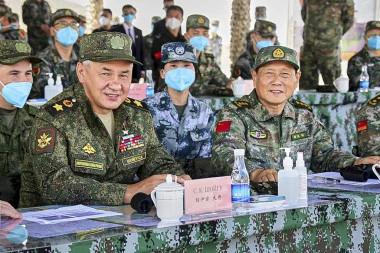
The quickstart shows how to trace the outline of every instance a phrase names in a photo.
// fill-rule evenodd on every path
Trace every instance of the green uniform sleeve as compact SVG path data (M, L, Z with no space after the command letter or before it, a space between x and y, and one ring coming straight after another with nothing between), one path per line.
M354 4L353 0L347 0L345 8L343 10L342 14L343 30L343 34L344 34L353 26L354 20Z
M380 155L380 128L379 105L377 105L376 99L374 102L372 98L369 102L373 101L377 106L372 106L367 104L362 107L356 114L356 121L358 140L358 149L360 157L365 157L369 156Z

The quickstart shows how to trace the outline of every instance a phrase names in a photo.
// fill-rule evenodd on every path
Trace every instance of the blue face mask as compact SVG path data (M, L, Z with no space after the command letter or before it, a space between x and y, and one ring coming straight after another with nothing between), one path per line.
M380 36L378 35L374 35L376 36L371 36L368 40L367 42L370 49L375 50L379 50L380 48Z
M79 26L79 37L82 37L84 35L85 31L85 27L81 26Z
M27 241L28 236L28 232L24 226L18 225L17 226L7 233L6 238L9 242L17 244L22 244Z
M190 87L195 80L195 71L191 69L183 68L176 68L165 73L165 83L171 88L176 91L182 92L183 91Z
M79 35L78 32L70 27L67 27L62 29L57 32L56 37L57 41L64 46L70 46L74 44L77 40Z
M3 96L7 103L16 107L21 108L24 106L32 87L32 83L28 82L15 82L9 83L5 85L0 81L1 85L3 85L3 89L2 89L0 94Z
M266 20L266 18L260 17L255 20L263 21L261 20Z
M132 23L133 19L134 19L134 15L132 14L128 14L124 16L124 21L127 23Z
M218 29L218 26L212 26L212 31L213 33L217 33Z
M265 47L271 46L275 45L273 44L275 43L269 40L261 40L263 41L259 41L256 45L258 49L259 50L260 50Z
M190 39L189 43L195 47L197 51L203 51L209 43L209 39L207 37L203 36L195 36Z
M0 32L2 29L2 23L0 23Z

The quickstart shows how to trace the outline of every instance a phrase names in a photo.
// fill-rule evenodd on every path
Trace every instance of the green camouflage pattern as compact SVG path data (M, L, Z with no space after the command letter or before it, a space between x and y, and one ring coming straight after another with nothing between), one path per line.
M365 33L367 33L367 31L375 29L380 29L380 21L370 21L368 22L367 23L365 29Z
M303 35L303 45L300 54L300 64L302 74L300 80L300 89L310 90L315 89L319 82L319 71L325 84L333 84L333 81L340 76L341 72L340 59L340 48L339 44L342 37L351 27L354 21L354 0L329 0L322 3L318 0L304 0L301 11L301 15L304 22Z
M255 9L255 19L260 18L266 18L266 7L264 6L257 6Z
M57 20L65 17L69 17L74 19L79 23L81 20L77 13L74 11L70 9L59 9L51 15L50 26L54 26L54 24Z
M253 79L252 78L251 71L254 67L255 65L255 61L257 54L253 48L252 46L248 48L247 49L244 53L240 55L234 64L231 74L231 77L234 78L241 77L245 80Z
M7 29L3 29L0 33L0 40L19 40L25 42L27 42L26 33L23 29L16 29L11 28Z
M272 22L265 20L256 20L255 23L253 31L258 33L262 36L264 37L268 37L272 36L275 37L276 35L276 24Z
M235 212L204 217L194 216L194 220L183 222L179 225L168 225L163 228L155 214L155 210L148 214L136 214L130 206L110 207L100 207L101 209L119 212L124 215L99 219L103 221L121 225L117 228L107 229L100 228L87 231L79 230L75 233L51 238L35 238L29 235L27 246L12 244L2 244L5 252L52 252L100 252L205 252L209 253L224 252L351 252L366 252L375 253L380 251L380 200L378 191L358 192L344 191L337 189L309 189L309 207L286 207L269 209L265 211L252 209L246 213L239 213ZM147 226L146 222L150 222L151 226ZM26 229L31 226L27 222Z
M298 60L298 56L296 51L290 48L276 45L277 46L270 46L262 48L258 53L256 57L254 69L257 71L258 68L263 65L269 62L276 61L282 61L290 64L294 66L297 70L299 69Z
M41 59L37 57L32 56L31 53L31 48L29 44L23 41L15 40L0 40L0 64L8 65L12 65L17 63L23 60L28 60L32 63L37 63L41 62Z
M375 96L377 97L372 98L360 108L357 112L355 116L356 120L358 144L358 151L359 155L364 157L369 156L380 155L380 95Z
M210 24L209 20L206 16L198 14L194 14L187 17L186 24L186 29L192 28L196 28L201 27L208 29L210 28Z
M361 50L349 59L348 64L347 70L347 74L349 78L349 87L351 91L359 90L360 84L360 76L362 72L362 66L367 64L367 69L369 76L369 84L371 88L375 87L380 86L380 57L374 56L372 52L368 48L366 44Z
M53 204L122 205L125 192L128 184L134 183L136 174L141 181L155 174L173 174L182 175L183 171L170 155L166 152L157 138L149 111L144 103L137 100L128 99L121 105L113 111L115 120L115 137L113 142L105 127L93 111L82 85L79 83L68 88L48 102L40 109L31 131L25 162L22 171L22 184L20 205L24 207ZM139 146L121 152L122 136L133 135L142 139Z
M212 38L209 39L209 43L205 50L207 52L209 52L213 54L215 63L220 66L221 64L221 57L223 44L223 40L222 37L217 34L215 34L215 37L213 34Z

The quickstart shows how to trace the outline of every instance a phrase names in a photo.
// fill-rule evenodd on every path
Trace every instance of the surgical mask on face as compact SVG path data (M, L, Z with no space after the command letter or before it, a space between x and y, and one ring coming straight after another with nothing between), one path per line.
M181 25L181 21L173 17L174 18L171 18L167 19L166 24L165 22L166 27L167 27L173 30L178 29Z
M218 29L218 26L212 26L212 31L213 33L217 33Z
M24 106L32 87L32 83L30 82L12 82L5 85L0 81L0 83L3 87L3 88L0 93L3 96L7 103L16 107L21 108Z
M59 29L61 30L57 31L56 38L58 42L64 46L70 46L74 44L77 40L79 35L78 32L70 27L65 27L67 28Z
M256 45L258 49L259 50L260 50L265 47L271 46L275 45L273 44L275 43L269 40L264 40L257 42Z
M124 21L127 23L132 23L132 22L134 18L133 14L126 14L128 15L124 15Z
M260 17L255 20L263 21L261 20L266 20L266 18Z
M79 26L79 37L82 37L83 36L85 31L85 27L81 26Z
M185 68L176 68L165 73L165 83L171 88L176 91L182 92L183 91L190 87L195 80L195 71L191 69Z
M101 27L107 26L110 22L110 19L104 16L101 16L99 19L99 23Z
M195 36L190 39L189 43L195 47L197 51L203 51L207 46L209 42L209 39L207 37L203 36Z
M370 49L375 50L379 50L380 48L380 36L378 35L373 35L375 36L371 36L367 41L367 43Z

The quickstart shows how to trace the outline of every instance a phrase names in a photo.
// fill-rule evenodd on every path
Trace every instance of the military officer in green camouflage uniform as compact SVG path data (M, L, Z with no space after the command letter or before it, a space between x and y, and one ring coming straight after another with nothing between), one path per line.
M26 146L26 142L35 116L37 112L37 108L25 104L31 88L33 79L32 76L32 63L39 63L41 59L31 56L31 48L26 42L14 40L0 40L0 199L8 202L17 208L19 200L19 194L21 183L20 174Z
M187 41L196 48L196 54L198 62L198 68L195 83L190 88L190 92L193 96L208 95L232 95L231 84L234 79L230 79L222 72L220 68L215 62L213 54L204 52L204 50L207 46L209 42L208 36L209 28L209 20L206 16L197 14L188 16L186 23L186 32L184 36Z
M342 37L351 27L354 21L354 0L329 0L325 1L315 0L304 0L301 11L302 18L304 22L303 39L303 45L300 54L300 64L302 75L300 81L300 89L307 90L318 88L319 78L319 71L325 84L330 84L331 89L325 91L336 91L332 84L341 74L340 57L340 51L339 44Z
M13 14L10 8L5 5L0 5L0 20L1 18L0 25L0 40L19 40L27 42L26 41L26 34L24 30L20 29L19 28L17 24L13 22L12 18Z
M151 19L152 32L144 36L144 44L145 50L144 48L145 60L145 69L148 70L153 70L153 60L151 57L151 53L153 41L153 32L154 24L160 20L161 20L161 17L157 16L153 16Z
M367 69L369 76L370 87L372 88L380 85L380 21L369 21L366 25L364 37L365 43L364 47L356 54L352 57L350 59L348 63L347 74L350 80L350 90L353 91L357 90L360 86L359 81L362 70L362 65L367 65Z
M251 73L251 69L255 66L255 59L258 51L262 48L266 46L274 45L276 38L276 25L269 21L262 20L262 21L258 20L255 22L255 26L252 32L250 32L250 39L249 41L253 44L241 55L240 55L234 65L231 75L234 78L241 77L244 79L252 79Z
M53 13L50 26L53 42L50 46L46 48L41 52L38 55L43 61L40 66L39 74L35 76L33 87L29 98L44 98L44 87L48 84L47 82L49 77L46 73L52 73L55 81L60 74L63 88L67 88L78 81L76 73L76 65L78 61L78 57L75 45L79 35L79 25L80 19L77 13L69 9L60 9Z
M131 83L133 64L139 64L132 55L131 47L132 41L128 35L114 32L100 32L84 36L80 43L80 58L77 67L77 73L80 82L66 89L43 106L38 113L30 135L25 166L23 167L20 205L25 206L56 204L120 205L130 203L132 197L138 192L149 194L158 184L164 182L167 174L183 175L182 169L165 150L157 138L149 111L145 103L127 97ZM181 183L190 176L184 175L177 180ZM141 181L135 182L136 175Z
M215 168L219 170L220 175L230 175L234 161L234 149L245 149L245 160L252 184L257 190L262 191L262 182L277 182L277 172L281 166L284 155L280 148L286 147L291 148L291 157L295 160L297 152L303 152L306 167L313 172L318 172L338 170L352 164L369 163L375 163L380 160L379 156L364 158L358 158L349 153L335 151L331 136L319 120L314 117L310 106L299 101L288 100L292 95L297 86L300 76L297 52L289 48L280 46L269 46L260 50L257 56L255 67L252 71L253 80L255 87L251 94L226 106L217 117L215 130L213 134L212 160Z

